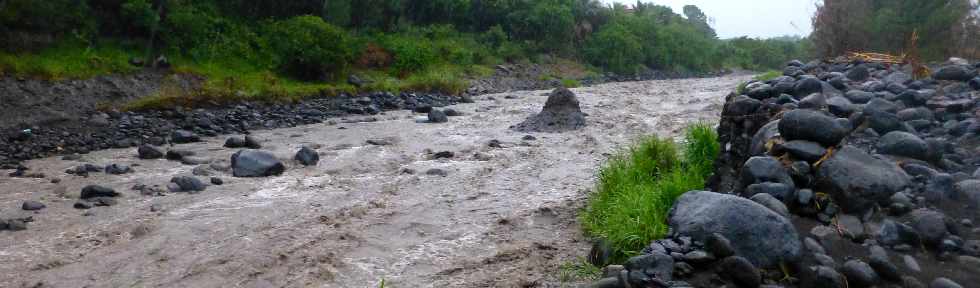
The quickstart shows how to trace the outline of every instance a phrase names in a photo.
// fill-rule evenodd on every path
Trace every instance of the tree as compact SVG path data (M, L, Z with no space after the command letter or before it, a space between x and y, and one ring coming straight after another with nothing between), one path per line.
M818 5L816 14L813 18L813 24L814 30L811 35L816 45L816 51L820 56L831 57L843 54L850 51L862 50L867 47L869 42L868 21L871 14L871 0L824 0L823 5Z
M716 37L716 33L710 25L710 20L697 6L693 5L685 5L683 8L683 12L689 22L690 22L703 33L712 37Z

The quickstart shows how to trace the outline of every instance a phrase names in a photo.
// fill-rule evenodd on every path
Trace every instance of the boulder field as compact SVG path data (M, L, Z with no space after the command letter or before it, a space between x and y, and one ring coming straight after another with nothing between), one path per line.
M727 97L718 129L722 150L716 162L716 170L705 190L688 192L676 200L669 216L670 231L665 239L655 240L639 255L622 265L605 266L603 278L591 287L937 287L973 287L980 282L980 230L974 226L980 215L980 89L977 66L958 65L953 61L935 69L930 77L915 79L907 66L867 63L840 58L829 61L789 61L782 76L763 81L751 81Z

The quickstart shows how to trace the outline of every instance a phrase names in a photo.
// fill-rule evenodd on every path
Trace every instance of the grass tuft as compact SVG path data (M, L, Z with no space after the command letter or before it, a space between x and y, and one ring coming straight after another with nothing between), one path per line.
M101 75L136 72L139 68L127 63L131 57L138 57L141 52L131 49L127 49L117 43L107 42L100 45L90 46L77 43L63 43L57 46L48 48L35 53L10 53L6 52L0 53L0 75L7 75L48 80L85 79Z
M688 129L681 147L668 139L649 137L640 140L628 150L612 157L601 170L596 190L590 196L589 204L580 216L585 232L594 237L603 239L612 246L613 261L621 261L636 254L653 240L661 238L667 233L667 215L675 199L687 191L702 189L706 178L712 173L713 162L719 150L716 134L708 124L696 124Z
M558 276L561 283L568 283L590 281L598 280L601 276L602 272L600 267L597 267L591 264L583 258L580 258L576 260L564 263L559 266Z
M574 79L562 79L561 82L562 87L567 88L576 88L581 86L581 84L578 80Z

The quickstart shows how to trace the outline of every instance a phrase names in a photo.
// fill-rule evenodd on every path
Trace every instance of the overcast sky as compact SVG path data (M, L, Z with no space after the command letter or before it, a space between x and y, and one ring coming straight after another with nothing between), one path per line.
M683 14L682 7L689 4L698 6L705 14L714 19L713 27L720 38L730 38L744 36L765 38L789 35L807 36L812 31L811 18L815 10L815 3L819 0L753 0L747 1L725 0L642 0L646 3L653 3L672 7L679 14ZM606 3L618 2L632 6L637 1L633 0L600 0Z

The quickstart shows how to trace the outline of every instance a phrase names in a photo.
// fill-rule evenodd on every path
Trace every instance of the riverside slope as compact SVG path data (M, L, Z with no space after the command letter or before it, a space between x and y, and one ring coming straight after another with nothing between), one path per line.
M312 125L256 132L252 135L281 159L290 159L302 145L319 147L320 163L307 168L289 160L284 175L264 178L234 178L227 172L212 172L226 183L196 194L166 193L162 196L143 196L129 188L137 184L165 186L172 176L189 175L195 167L165 160L137 160L135 148L95 151L76 161L47 158L24 162L34 172L46 173L48 179L0 177L0 219L33 217L26 231L0 232L0 277L10 286L93 287L139 286L144 287L377 287L382 278L392 287L509 287L536 284L540 287L558 287L558 266L586 254L590 246L575 219L594 183L596 170L608 156L643 134L677 138L692 121L717 123L726 93L751 75L732 75L714 78L615 83L575 89L589 125L583 129L564 133L536 133L533 140L509 128L541 110L547 91L528 91L479 96L476 103L452 107L465 114L442 124L415 123L422 115L404 111L388 112L375 122ZM93 183L108 186L124 194L115 206L78 210L71 208L82 187ZM134 166L135 173L120 175L92 174L87 178L66 175L64 170L86 162L101 165L117 163ZM221 148L225 138L205 138L203 142L175 146L220 161L227 161L237 149ZM48 207L35 213L18 209L25 200L43 201ZM433 159L432 152L454 151L452 159ZM365 144L374 138L391 140L390 146ZM425 173L434 168L447 172L446 176ZM49 178L61 178L60 183L52 184ZM497 139L501 145L487 145Z

